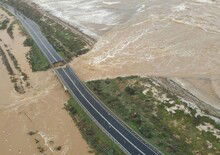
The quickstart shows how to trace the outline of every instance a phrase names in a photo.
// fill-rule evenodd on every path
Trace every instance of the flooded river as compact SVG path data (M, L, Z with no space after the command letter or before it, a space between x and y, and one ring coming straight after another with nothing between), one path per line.
M154 1L148 0L135 1L131 0L70 0L32 0L54 15L77 27L87 34L99 40L92 51L74 60L72 65L83 80L100 79L110 77L133 75L150 76L160 76L172 78L182 86L207 103L210 104L216 108L220 109L220 37L220 1L216 0L173 0L169 1L155 0Z
M6 29L0 31L0 47L5 55L6 56L3 61L2 51L0 55L0 130L0 149L2 155L29 155L36 154L34 155L43 154L51 155L70 154L89 154L90 149L86 142L82 137L77 127L68 113L64 108L64 103L67 102L70 97L65 91L55 75L52 71L38 72L33 73L28 61L26 55L30 49L23 46L23 43L26 38L21 32L18 24L15 24L13 30L14 39L10 38ZM0 21L9 18L11 24L15 19L12 17L8 16L5 12L0 9ZM10 76L6 66L4 63L6 59L14 74ZM15 82L24 89L24 92L18 92L15 88ZM22 80L21 71L26 74L28 78L26 80ZM17 60L17 67L14 65L13 60ZM13 59L8 55L13 53L14 59ZM29 83L29 86L25 85L25 81ZM60 146L61 150L55 149ZM10 80L14 78L17 80Z

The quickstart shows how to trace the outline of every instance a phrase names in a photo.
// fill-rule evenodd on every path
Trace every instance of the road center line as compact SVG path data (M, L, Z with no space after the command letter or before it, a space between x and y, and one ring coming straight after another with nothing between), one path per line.
M100 114L100 113L88 100L81 92L69 76L63 68L62 69L66 75L69 79L79 92L90 105L105 121L109 124L111 124L111 125L115 130L116 131L125 139L133 146L140 152L144 155L146 154L143 152L138 148L131 142L122 134L108 121L105 117Z
M50 56L51 54L52 58L55 58L53 59L57 62L59 61L48 51L50 51L42 41L40 38L39 40L46 49ZM29 26L27 22L23 19L23 20L26 24L29 29L31 29L36 36L38 38L39 38L35 31L30 27Z

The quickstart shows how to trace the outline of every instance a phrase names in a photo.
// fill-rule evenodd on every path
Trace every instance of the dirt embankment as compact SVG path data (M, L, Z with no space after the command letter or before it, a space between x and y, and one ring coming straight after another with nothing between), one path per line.
M38 72L33 73L26 57L26 55L30 49L22 45L26 37L22 35L18 24L14 23L12 31L14 36L12 38L6 30L0 30L0 46L1 50L0 57L0 93L1 91L0 100L0 122L1 120L0 129L0 146L1 154L7 155L20 154L42 154L42 152L48 154L89 154L90 149L82 137L78 129L67 112L63 108L65 102L69 99L69 95L65 91L52 71ZM2 10L0 10L0 16L10 18L7 29L13 21L15 21L14 17L8 15Z

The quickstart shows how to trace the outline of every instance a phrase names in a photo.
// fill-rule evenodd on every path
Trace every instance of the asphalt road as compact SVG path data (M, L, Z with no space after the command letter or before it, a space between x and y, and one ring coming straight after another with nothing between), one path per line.
M37 24L33 21L27 18L12 7L5 5L5 6L11 13L17 17L17 18L21 23L25 29L29 34L38 46L39 48L40 49L51 64L55 64L53 63L64 61L64 60L57 52L44 36L41 32L40 29Z
M54 70L59 78L68 90L71 95L76 99L81 106L97 125L116 143L120 146L125 153L135 155L151 155L160 154L154 149L149 145L143 142L140 137L133 133L126 127L106 108L96 99L84 85L70 67L67 65L66 67L62 67ZM7 9L17 17L38 46L51 64L58 62L63 61L63 59L56 51L43 35L40 31L39 27L35 23L18 12L13 8L7 5Z
M125 153L137 155L139 154L141 155L145 154L150 155L158 154L156 151L149 146L142 142L137 136L132 133L119 121L114 117L113 118L112 113L107 110L89 91L80 81L77 76L69 66L66 67L57 69L56 72L59 77L63 83L67 88L72 95L76 98L81 105L97 124L102 130L106 133L117 143L127 152Z

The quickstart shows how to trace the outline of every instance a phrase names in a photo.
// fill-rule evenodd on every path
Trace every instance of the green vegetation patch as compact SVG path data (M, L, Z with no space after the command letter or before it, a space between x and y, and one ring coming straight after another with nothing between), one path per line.
M83 137L94 151L95 154L117 155L124 154L119 148L106 134L102 132L90 118L83 110L80 106L74 99L70 99L68 102L67 106L66 104L66 109L68 110L72 117L75 122L79 128L80 131Z
M26 56L29 61L30 65L31 65L32 71L44 71L50 68L50 65L47 59L46 58L35 43L29 36L24 42L24 46L29 46L31 48L29 52Z
M89 47L86 42L80 35L76 34L73 33L70 29L63 26L57 22L54 21L44 15L36 9L33 8L21 1L7 0L9 1L4 1L10 5L14 6L16 8L26 16L36 22L39 26L41 30L50 43L51 43L56 50L67 62L71 60L72 60L72 58L83 54L89 51Z
M0 22L0 30L5 30L7 28L8 24L8 23L11 21L7 18L5 19L4 20Z
M17 21L13 21L9 26L7 29L7 32L9 36L13 39L14 39L13 31L14 27L14 25L15 25Z
M12 68L6 55L2 48L0 46L0 56L2 60L2 62L6 68L10 76L11 74L11 76L14 75L14 72Z
M220 131L220 126L207 116L195 116L196 111L188 107L185 102L183 102L162 87L156 84L151 79L135 77L130 77L128 78L121 78L93 81L87 83L87 85L103 102L107 106L129 126L139 134L147 141L164 153L168 155L173 154L177 155L203 154L220 154L220 140L213 133L211 129L206 132L197 128L201 125L210 124L216 129Z

